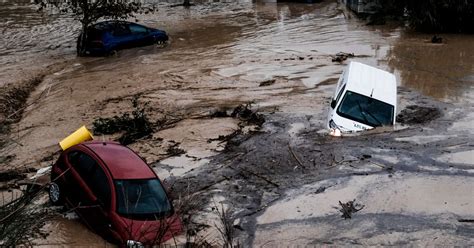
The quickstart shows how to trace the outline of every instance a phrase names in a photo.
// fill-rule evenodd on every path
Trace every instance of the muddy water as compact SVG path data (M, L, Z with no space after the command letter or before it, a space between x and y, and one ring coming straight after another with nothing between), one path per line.
M473 77L473 55L474 37L462 35L442 35L444 44L433 44L429 42L430 36L411 33L396 28L378 27L367 27L341 6L334 4L282 4L241 2L222 4L201 4L192 9L170 8L164 3L160 3L158 12L153 15L140 15L136 18L145 24L165 29L170 33L173 40L172 48L167 51L172 60L181 60L184 56L189 60L206 59L206 64L200 64L201 69L211 67L219 75L240 77L254 79L280 75L299 80L307 87L313 87L317 84L337 77L341 69L339 65L308 63L310 58L330 55L341 51L354 53L366 57L356 59L397 73L401 84L421 91L425 94L444 100L460 100L472 91ZM79 24L70 16L50 11L46 14L37 11L37 7L28 1L14 1L4 0L0 5L0 66L0 76L2 83L13 82L33 69L40 69L45 66L38 66L38 62L56 62L63 57L74 58L75 38L79 31ZM140 50L124 51L121 55L121 59L130 57L145 56L143 63L151 63L147 56L150 52L163 53L161 50L146 48ZM116 68L117 60L98 60L101 64L111 62ZM217 66L223 59L226 65ZM182 50L193 51L189 53Z
M401 34L399 39L392 46L389 53L389 65L399 77L403 85L417 90L425 94L447 102L458 102L473 103L474 71L474 36L447 34L443 35L444 44L432 44L430 41L430 35L423 35L407 32Z
M104 58L74 58L75 39L80 25L67 15L39 15L29 2L3 1L0 5L0 84L15 82L45 69L47 64L66 62L65 69L57 71L48 71L49 75L32 95L31 105L25 112L23 119L14 127L16 143L10 145L1 153L15 154L16 158L10 166L25 165L40 166L37 161L56 150L56 142L77 128L78 123L89 125L99 116L110 116L131 108L129 100L137 94L142 102L150 102L153 108L153 121L162 116L187 118L170 129L155 133L152 139L138 142L131 146L152 163L163 178L173 175L178 177L208 165L212 155L219 153L224 144L207 141L212 138L231 133L238 126L233 119L205 120L193 119L188 116L199 116L220 107L233 107L237 104L251 102L262 111L271 112L277 111L286 118L280 125L288 126L292 141L299 139L298 134L310 129L315 132L323 129L327 102L344 64L333 63L330 56L338 52L347 52L356 54L355 60L395 72L401 85L462 108L467 116L450 127L455 131L472 128L473 118L472 114L474 65L472 36L456 35L442 35L446 44L432 44L427 41L431 36L411 33L400 28L384 27L368 27L335 1L313 4L231 2L227 3L201 3L189 9L161 4L157 13L136 16L141 23L166 30L172 39L166 49L152 46L121 51L115 56ZM57 220L44 227L53 233L49 239L35 242L44 246L48 243L103 244L101 240L76 220ZM165 158L166 142L179 142L185 154L178 157ZM440 156L439 160L465 163L465 156L472 156L472 152L453 150L453 155ZM273 85L259 87L259 83L270 78L276 79ZM414 98L406 94L401 94L401 105ZM409 137L399 137L405 142L418 142ZM448 138L443 134L426 143ZM408 162L392 157L393 163ZM299 119L293 123L286 123L296 116ZM278 157L278 151L270 150L273 156ZM271 216L272 209L260 218ZM410 184L420 184L415 179L411 179Z
M22 0L18 1L4 1L0 1L0 86L10 83L15 83L22 79L27 79L44 70L46 66L71 57L74 53L74 35L76 35L79 27L78 23L74 22L72 17L65 15L60 15L51 11L47 14L43 14L37 11L37 7L29 1Z

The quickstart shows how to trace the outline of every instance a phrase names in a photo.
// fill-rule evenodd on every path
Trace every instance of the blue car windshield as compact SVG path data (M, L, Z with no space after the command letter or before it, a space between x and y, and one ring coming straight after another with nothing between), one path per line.
M115 180L115 184L117 199L117 213L123 216L138 219L158 219L164 216L166 216L172 213L172 207L162 186L158 179L141 179L137 180Z
M347 91L337 111L340 116L374 127L381 126L392 125L394 116L394 106L376 99L359 94L351 91Z

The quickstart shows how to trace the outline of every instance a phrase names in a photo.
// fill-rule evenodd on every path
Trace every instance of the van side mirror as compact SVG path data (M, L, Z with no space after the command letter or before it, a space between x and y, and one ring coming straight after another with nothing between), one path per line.
M336 106L336 100L333 99L331 102L331 104L330 105L332 109L333 107L333 110Z

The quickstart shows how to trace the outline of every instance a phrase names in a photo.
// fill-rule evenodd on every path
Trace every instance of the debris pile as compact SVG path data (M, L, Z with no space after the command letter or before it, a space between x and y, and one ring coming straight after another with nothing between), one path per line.
M410 105L403 109L397 117L397 122L401 123L402 124L419 124L428 122L441 116L441 111L437 108L431 107L427 107L414 105Z
M257 113L256 109L254 112L251 108L251 103L246 103L248 104L243 104L239 105L233 109L231 113L229 114L228 110L224 109L220 109L213 112L209 115L209 117L214 118L218 118L229 117L236 118L242 121L246 124L261 126L265 121L264 115Z
M183 149L179 148L180 143L178 142L175 143L168 147L166 151L169 156L178 156L186 153Z
M263 87L272 85L277 81L274 79L268 79L270 80L266 80L259 83L259 87Z
M341 209L339 210L342 214L341 218L342 217L345 219L350 219L352 218L352 214L357 212L361 210L366 206L364 205L363 205L355 203L356 200L354 198L354 200L343 203L340 200L339 203L340 207L341 205Z
M348 58L352 58L355 57L354 53L350 53L340 52L335 55L336 56L331 56L332 60L332 62L338 62L340 63L348 59Z
M443 38L436 35L434 35L431 40L431 43L438 44L443 43Z
M99 118L93 122L93 129L95 134L112 134L120 132L124 132L118 140L121 144L126 145L130 144L139 139L145 137L149 135L153 132L152 124L149 120L145 112L145 107L139 108L136 99L133 102L134 109L131 114L129 113L125 113L120 116L116 116L109 118Z
M25 168L23 169L18 169L2 171L0 173L0 182L4 182L13 180L17 180L26 178L26 174L29 173L37 171L33 168Z
M28 188L22 191L22 194L9 202L2 202L0 209L0 238L2 247L12 247L25 245L26 246L31 246L31 240L40 236L44 238L48 235L41 230L47 220L48 220L53 216L53 212L44 206L34 203L41 194L43 187L37 187L33 188Z
M244 105L243 104L236 107L233 111L230 116L234 118L237 118L248 123L249 124L253 124L259 126L261 126L265 121L265 120L262 114L258 114L257 111L252 111L251 109L251 105L252 104L248 103Z

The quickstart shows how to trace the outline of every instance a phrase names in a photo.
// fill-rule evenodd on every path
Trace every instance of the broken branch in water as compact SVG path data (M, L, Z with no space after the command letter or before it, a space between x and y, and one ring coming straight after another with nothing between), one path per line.
M355 200L356 202L355 198L354 200L343 203L340 200L339 203L340 207L341 205L341 209L339 210L342 214L341 218L342 217L345 219L350 219L352 218L352 214L361 210L365 207L365 205L355 204Z
M242 168L239 168L239 169L241 172L239 174L243 175L242 171L243 172L245 172L254 176L258 178L263 180L264 181L277 188L281 187L276 183L261 175L254 172L253 171ZM232 166L229 166L229 168L234 169L232 170L238 171L237 169Z
M474 219L458 219L458 222L465 223L474 223Z
M302 168L306 169L306 167L304 165L296 155L292 149L289 143L288 146L289 150L293 157L298 163Z

